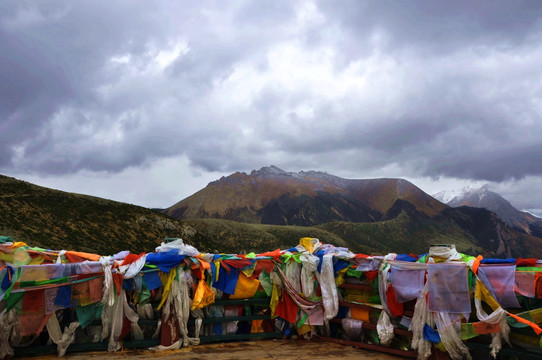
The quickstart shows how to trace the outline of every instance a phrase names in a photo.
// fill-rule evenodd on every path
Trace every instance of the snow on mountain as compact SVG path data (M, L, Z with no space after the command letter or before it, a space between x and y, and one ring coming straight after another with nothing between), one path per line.
M542 218L542 209L523 209L524 212L527 212L532 215L539 218Z
M449 204L450 202L465 198L466 197L473 191L476 190L472 187L468 186L461 189L449 190L445 190L432 195L434 198L445 204Z

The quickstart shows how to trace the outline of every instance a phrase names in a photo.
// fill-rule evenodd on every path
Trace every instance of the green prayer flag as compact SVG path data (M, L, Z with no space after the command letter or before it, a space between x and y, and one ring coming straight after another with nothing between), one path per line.
M260 284L263 288L267 296L271 296L273 287L273 283L270 278L270 275L266 273L265 274L265 271L260 274L262 274L260 278Z
M299 328L304 325L305 322L308 317L308 315L306 312L303 317L302 317L297 325L298 329Z
M360 279L362 277L363 273L362 271L357 271L356 269L349 267L347 270L346 275L352 277L354 277Z
M86 328L92 321L96 319L100 319L103 307L103 303L96 303L85 306L78 306L75 308L78 320L82 329Z
M46 280L34 281L23 281L19 282L20 289L21 288L32 286L36 286L52 284L66 283L69 282L69 276L64 277L60 278ZM89 278L82 280L84 281L88 281L94 278ZM76 281L79 282L83 282L81 281ZM76 283L75 280L74 283Z
M151 295L150 291L144 286L143 289L139 295L139 303L141 304L145 304L150 301Z
M461 323L461 331L460 336L461 340L467 340L475 337L479 335L478 334L471 323Z
M516 271L527 272L538 272L542 271L542 267L518 267L517 266Z
M13 242L13 239L9 236L0 236L0 243L11 242Z
M14 306L18 304L19 302L23 297L25 293L26 292L18 292L14 293L11 293L9 297L7 297L6 302L7 302L6 313L11 310Z

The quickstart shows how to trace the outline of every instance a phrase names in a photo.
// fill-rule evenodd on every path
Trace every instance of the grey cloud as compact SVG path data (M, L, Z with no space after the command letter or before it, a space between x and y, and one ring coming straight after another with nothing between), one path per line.
M538 211L542 210L540 206L542 202L542 198L539 190L542 179L541 177L532 176L528 176L519 180L508 181L497 183L490 183L490 189L502 195L506 199L510 201L513 206L521 210L529 209L538 210ZM542 215L541 211L536 217Z
M506 1L471 1L437 2L426 0L403 2L386 1L372 2L347 1L340 6L327 2L320 2L323 11L353 35L363 37L375 32L383 34L385 50L392 52L402 49L414 47L428 55L442 56L461 47L467 46L514 47L532 39L532 30L541 26L540 15L542 11L542 4L535 0L518 2Z
M119 171L126 167L145 163L146 157L167 156L174 152L182 152L176 142L188 144L193 134L217 126L214 115L200 116L199 104L213 89L213 83L228 76L236 63L252 53L257 53L265 41L272 43L282 20L292 15L288 2L274 4L265 9L265 19L258 19L252 15L259 10L251 4L235 5L238 15L221 2L202 4L194 2L177 3L168 1L160 6L130 2L115 4L99 1L90 3L10 2L2 6L0 46L7 50L1 58L0 99L1 129L10 135L9 141L1 141L1 167L9 167L16 147L24 146L26 161L18 161L18 166L54 173L72 172L81 169ZM151 50L159 51L172 40L186 41L190 51L174 62L162 75L149 78L129 71L145 71ZM114 144L90 143L88 129L103 132L114 139L115 131L121 131L123 139ZM111 67L111 58L128 56L132 70ZM126 116L133 117L133 130L120 125L120 130L111 125ZM146 137L168 138L167 145L150 140ZM166 126L147 124L137 118L146 118ZM54 120L67 113L72 117L55 124ZM264 31L258 29L264 22L269 27ZM104 98L99 92L99 88L108 93ZM65 128L51 131L52 126Z
M408 176L447 176L494 181L542 176L540 99L542 74L539 68L542 5L539 1L511 2L355 1L340 4L320 2L301 10L303 3L279 2L164 2L156 3L95 1L91 2L5 2L0 5L0 48L5 49L0 56L0 169L14 168L52 174L74 173L82 169L113 172L150 163L161 158L185 154L194 167L208 171L249 170L273 163L286 168L323 169L353 168L368 172L392 165ZM164 68L152 72L157 53L170 51L177 44L186 44L187 50ZM315 63L325 65L295 80L277 77L293 68L301 71ZM280 62L285 45L299 51L299 57ZM337 94L327 89L337 86Z

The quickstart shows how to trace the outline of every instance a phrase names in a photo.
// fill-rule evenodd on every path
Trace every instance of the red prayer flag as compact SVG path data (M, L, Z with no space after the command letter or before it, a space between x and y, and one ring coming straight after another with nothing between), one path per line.
M277 304L275 311L275 315L280 317L291 323L296 323L296 319L298 310L298 307L286 291L287 290L282 290L282 294L281 298Z
M24 295L22 309L22 313L28 312L45 314L45 289L40 290L26 291Z
M136 261L140 258L146 254L147 253L142 253L138 255L134 254L129 254L126 256L121 264L121 266L128 265Z
M37 313L35 312L33 313L22 313L19 318L19 332L21 336L37 335L41 332L52 314Z

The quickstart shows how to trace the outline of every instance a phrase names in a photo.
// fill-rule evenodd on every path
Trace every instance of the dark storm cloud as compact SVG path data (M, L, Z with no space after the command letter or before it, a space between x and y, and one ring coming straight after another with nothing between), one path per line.
M65 107L83 108L93 101L92 87L109 52L123 46L124 41L116 37L115 27L119 25L108 14L106 7L87 6L83 9L73 6L68 2L20 2L3 2L0 11L0 47L3 48L0 67L1 71L0 105L2 134L7 136L2 136L1 153L12 153L14 147L24 146L27 150L24 156L33 157L39 152L49 152L54 145L48 133L55 114ZM65 135L69 135L78 125L88 120L78 114L71 119ZM3 159L2 166L7 166L9 159ZM68 172L74 169L65 168ZM44 162L43 167L48 168Z
M158 159L186 155L192 166L208 171L226 172L251 169L270 164L335 171L342 167L374 171L388 167L398 168L401 176L451 177L492 181L542 177L542 71L538 62L542 55L542 3L538 1L469 1L447 2L423 1L353 1L337 3L304 1L234 2L141 2L7 1L0 6L0 169L55 174L75 173L82 170L115 172L152 163Z

